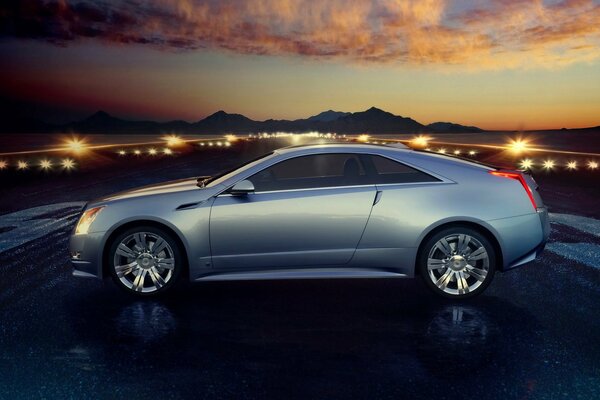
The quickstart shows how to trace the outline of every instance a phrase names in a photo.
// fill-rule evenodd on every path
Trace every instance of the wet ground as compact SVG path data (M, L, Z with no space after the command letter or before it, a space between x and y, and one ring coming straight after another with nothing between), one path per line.
M552 236L546 252L534 263L497 276L484 295L465 302L444 301L431 296L420 280L346 280L201 283L192 285L174 296L157 300L138 300L121 293L109 282L72 278L66 243L82 201L126 188L179 177L211 173L251 154L246 148L242 152L208 153L113 168L100 168L46 180L32 176L22 182L7 182L0 206L0 399L35 398L302 398L429 398L445 399L482 397L488 399L600 399L600 224L597 207L577 213L579 198L592 199L595 189L550 176L540 178L552 212Z

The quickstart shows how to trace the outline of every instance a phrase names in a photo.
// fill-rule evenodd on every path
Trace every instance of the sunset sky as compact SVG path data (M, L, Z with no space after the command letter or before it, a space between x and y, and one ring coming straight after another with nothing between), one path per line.
M20 104L34 104L33 110L47 110L41 117L57 120L64 116L85 115L100 109L127 118L198 120L218 110L240 113L254 119L292 119L308 117L325 110L360 111L373 106L425 123L448 121L491 129L528 129L600 126L600 2L588 0L554 1L508 0L442 1L283 0L159 1L50 1L33 0L0 5L0 96Z

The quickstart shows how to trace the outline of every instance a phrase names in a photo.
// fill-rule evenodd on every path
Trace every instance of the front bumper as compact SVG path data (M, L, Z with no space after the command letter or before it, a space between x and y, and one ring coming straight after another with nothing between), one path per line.
M92 234L71 235L69 247L71 258L71 264L73 268L73 276L82 277L89 277L102 278L102 254L104 233L90 233Z

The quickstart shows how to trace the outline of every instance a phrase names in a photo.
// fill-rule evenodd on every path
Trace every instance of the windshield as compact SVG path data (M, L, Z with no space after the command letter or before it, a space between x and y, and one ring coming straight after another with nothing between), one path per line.
M240 172L243 170L250 168L262 160L274 154L272 150L271 152L267 153L238 165L233 168L228 169L208 178L203 180L199 180L198 186L203 187L208 187L217 185L223 182L229 178L235 173Z

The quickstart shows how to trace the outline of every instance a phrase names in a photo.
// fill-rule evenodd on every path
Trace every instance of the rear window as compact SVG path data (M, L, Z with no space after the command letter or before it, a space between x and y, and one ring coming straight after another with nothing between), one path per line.
M363 156L366 164L371 166L372 170L371 179L373 183L378 184L409 183L428 182L435 182L440 180L437 178L399 162L385 157L373 155Z

